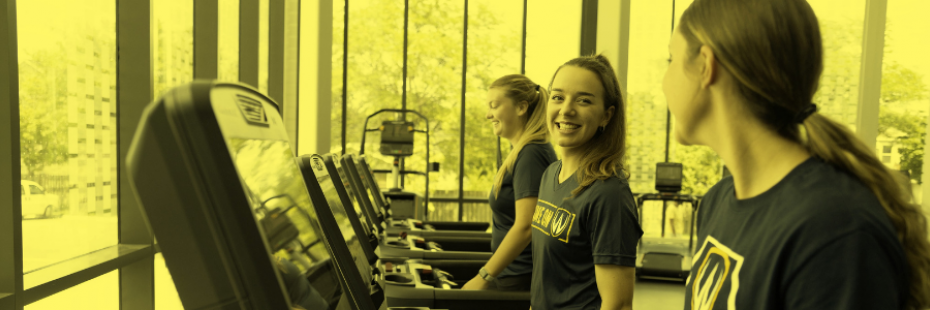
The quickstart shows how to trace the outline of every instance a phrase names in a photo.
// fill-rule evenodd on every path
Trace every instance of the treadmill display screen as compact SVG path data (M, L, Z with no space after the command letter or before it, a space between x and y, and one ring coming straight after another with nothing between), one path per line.
M332 267L327 264L323 264L330 255L320 235L321 230L316 213L313 209L303 178L286 141L259 140L231 138L227 142L232 157L259 226L263 229L268 244L277 261L276 267L285 283L305 276L324 298L332 303L343 293L337 275L330 271ZM299 276L288 273L288 269L293 273L300 272Z
M358 201L358 196L356 196L353 186L351 186L350 181L340 162L337 158L333 158L332 162L336 169L342 182L347 194L350 198L350 201L355 201L352 205L356 212L359 218L366 233L370 235L372 227L371 221L367 217L360 207L361 201Z
M369 191L371 191L370 196L374 196L372 201L379 205L375 208L381 209L386 206L386 200L378 185L373 177L373 172L367 162L364 158L358 158L356 162L360 175L363 180L363 182L367 183Z
M321 189L338 224L358 269L367 284L371 282L371 269L367 260L367 256L359 243L360 241L355 231L345 210L333 181L320 158L314 157L313 170Z

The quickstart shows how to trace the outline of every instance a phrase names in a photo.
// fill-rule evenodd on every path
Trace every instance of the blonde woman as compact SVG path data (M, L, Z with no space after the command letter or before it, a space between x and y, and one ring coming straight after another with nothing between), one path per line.
M507 139L513 147L497 173L489 200L493 215L492 238L492 256L476 277L464 285L462 289L493 289L507 291L529 291L531 283L532 261L530 223L536 205L542 171L558 158L549 140L549 134L545 124L545 112L548 92L523 75L507 75L493 82L488 91L488 111L486 118L490 120L497 136Z
M711 188L705 196L697 216L697 251L686 289L685 309L923 309L930 306L930 248L927 241L926 220L910 193L875 156L871 149L846 127L817 112L816 104L811 103L823 68L823 50L817 18L806 0L696 0L683 14L669 44L670 61L663 84L670 112L675 116L677 140L685 145L708 145L724 160L732 174Z

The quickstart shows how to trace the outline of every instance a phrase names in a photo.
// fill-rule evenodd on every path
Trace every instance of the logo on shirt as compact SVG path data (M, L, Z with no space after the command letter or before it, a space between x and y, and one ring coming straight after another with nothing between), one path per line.
M721 309L736 310L735 303L736 297L739 287L739 273L744 261L743 257L721 243L712 236L708 236L701 248L695 255L692 265L692 272L688 279L691 291L690 310L704 310Z
M553 237L563 242L568 243L569 235L575 218L575 214L546 201L539 199L533 218L533 222L532 226L549 236Z

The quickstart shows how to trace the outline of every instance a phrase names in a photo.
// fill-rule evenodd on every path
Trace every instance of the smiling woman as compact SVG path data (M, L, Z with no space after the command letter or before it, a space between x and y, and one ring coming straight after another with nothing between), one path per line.
M533 266L532 305L534 309L587 308L619 309L623 307L632 307L636 245L643 232L637 219L636 207L622 163L625 149L625 115L618 81L610 64L605 57L599 55L576 58L562 65L556 72L550 85L551 93L547 109L547 125L554 141L562 147L562 160L552 164L542 175L539 197L532 223Z

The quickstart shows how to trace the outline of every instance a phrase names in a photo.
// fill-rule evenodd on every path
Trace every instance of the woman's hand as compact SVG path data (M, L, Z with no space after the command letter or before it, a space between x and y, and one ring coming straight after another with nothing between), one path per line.
M465 284L461 289L464 290L485 290L490 287L490 283L479 276L476 276Z

